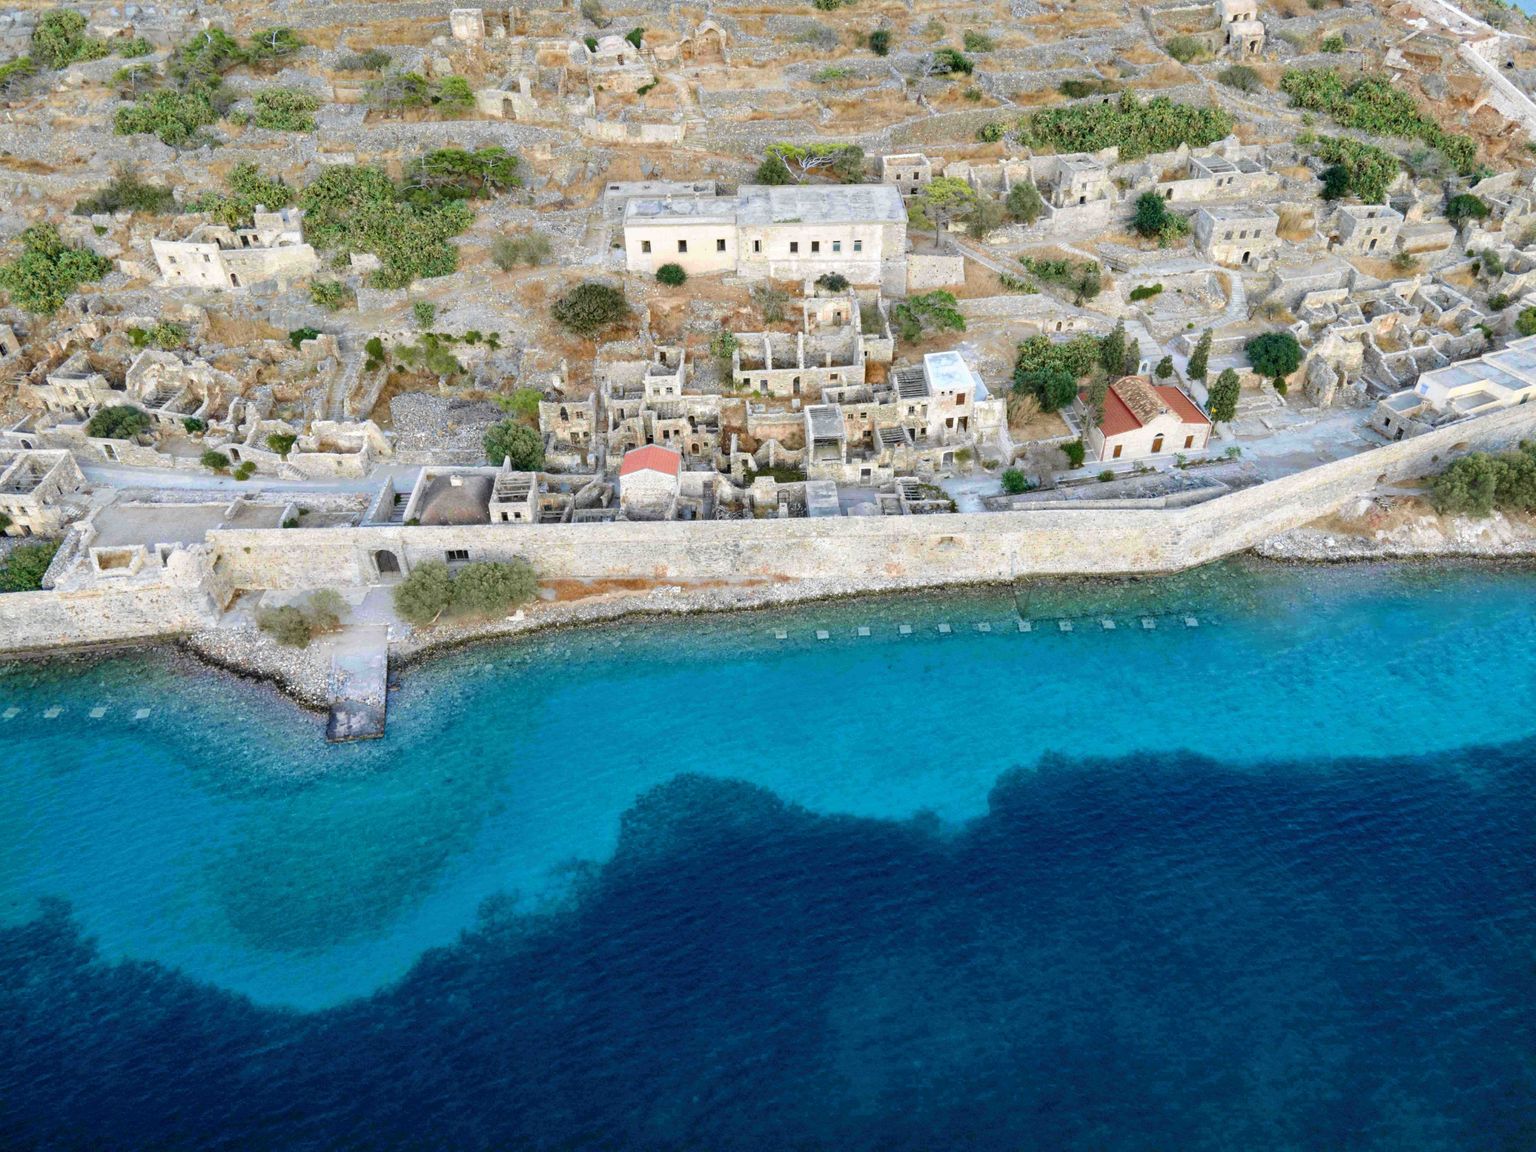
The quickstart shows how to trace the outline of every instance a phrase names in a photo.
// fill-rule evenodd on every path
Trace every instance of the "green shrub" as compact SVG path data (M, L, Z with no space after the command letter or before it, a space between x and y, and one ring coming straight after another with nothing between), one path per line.
M1044 200L1033 183L1026 181L1011 187L1003 204L1010 217L1018 223L1033 224L1044 212Z
M92 215L100 213L139 212L158 215L171 213L175 207L175 198L170 186L152 184L142 180L133 168L120 168L106 186L91 196L78 202L73 212L78 215Z
M1147 191L1137 199L1132 225L1137 234L1145 238L1158 240L1159 246L1165 246L1172 241L1188 233L1190 226L1187 219L1168 210L1164 198L1154 191Z
M1245 93L1257 92L1263 87L1259 73L1251 67L1239 64L1223 69L1217 76L1218 81L1224 85Z
M451 611L456 615L485 616L500 615L531 600L537 592L537 578L531 565L521 559L510 562L479 562L466 565L455 573L452 582Z
M288 338L291 345L296 351L300 349L302 344L321 335L320 331L308 326L289 331Z
M1328 164L1344 168L1347 175L1346 191L1351 191L1368 204L1385 202L1388 187L1401 170L1400 161L1390 152L1350 138L1325 138L1314 141L1313 150ZM1325 171L1325 196L1329 178Z
M235 480L244 482L257 472L255 463L247 460L242 462L234 468L232 475Z
M492 242L490 248L490 258L497 267L507 272L519 265L535 266L546 263L551 258L553 247L552 242L546 234L539 232L529 232L508 236L498 236Z
M1069 99L1080 99L1095 95L1103 94L1109 90L1109 86L1100 78L1094 77L1089 79L1077 78L1069 78L1061 82L1058 86L1058 90L1061 94Z
M309 294L313 303L329 311L338 311L356 301L350 288L341 281L316 281L310 285Z
M1330 35L1322 40L1320 47L1320 52L1331 54L1342 54L1345 50L1345 42L1342 35Z
M305 46L305 42L291 29L286 27L272 27L252 36L247 56L250 61L259 64L271 64L279 62L293 55Z
M399 195L402 200L422 208L429 208L448 200L489 199L507 190L523 186L521 157L498 146L488 146L471 151L455 148L436 149L421 156L406 167Z
M206 421L200 418L194 417L187 417L182 420L184 430L190 435L196 435L207 431L208 425Z
M298 648L306 648L313 638L313 628L311 622L297 606L285 605L274 609L263 609L257 613L257 623L260 630L270 635L281 645Z
M1086 450L1084 442L1080 439L1061 444L1062 449L1067 457L1069 467L1073 469L1082 467L1085 459Z
M585 281L566 293L555 302L551 310L552 318L563 327L581 336L590 337L628 318L631 313L623 292L613 286L597 281Z
M658 282L665 286L675 287L680 286L687 281L687 274L681 265L674 263L668 263L660 266L656 271L655 277Z
M409 622L419 625L430 624L450 607L453 593L453 578L445 562L431 561L416 566L406 577L394 586L392 597L397 612Z
M1028 488L1028 482L1023 472L1016 468L1011 468L1002 472L1001 483L1003 492L1010 495L1015 495L1025 492Z
M218 115L207 95L201 91L181 92L170 89L160 89L144 94L131 107L117 109L113 129L117 135L152 134L170 147L179 147L192 141L198 130L215 122Z
M966 323L953 294L941 289L927 293L911 296L892 305L889 313L893 327L904 342L916 343L929 331L966 331Z
M516 471L540 471L544 466L545 461L542 437L538 431L519 421L506 419L490 427L484 435L483 445L489 464L500 465L505 460L510 460L512 469Z
M953 48L940 48L934 52L928 67L929 75L971 75L974 70L974 63L960 51Z
M1521 337L1536 335L1536 307L1525 307L1516 316L1515 327Z
M1159 282L1149 285L1140 285L1132 289L1129 295L1130 301L1137 302L1155 297L1163 291L1163 287Z
M1431 484L1431 500L1440 513L1486 516L1496 508L1529 513L1536 510L1536 444L1525 440L1517 449L1494 455L1475 453L1460 458L1451 463Z
M640 27L635 27L625 34L624 39L630 43L637 51L642 49L643 44L644 28Z
M1165 355L1157 364L1154 369L1154 376L1160 380L1168 380L1174 375L1174 364L1171 356Z
M424 329L430 327L436 319L437 313L437 307L435 303L425 300L418 300L413 302L412 307L413 318L418 326Z
M1334 68L1288 69L1281 76L1280 87L1296 107L1329 113L1340 125L1373 135L1415 139L1442 152L1459 173L1470 174L1477 170L1477 143L1468 135L1446 133L1433 118L1423 113L1414 97L1382 75L1363 75L1347 78ZM1362 198L1379 201L1361 191Z
M1105 469L1098 473L1096 478L1099 482L1103 483L1112 482L1115 478L1115 474L1113 470Z
M200 457L200 461L204 466L216 471L222 472L230 467L231 459L224 453L215 449L207 449Z
M167 321L156 321L148 329L132 325L126 329L126 334L132 347L139 350L148 347L166 351L180 349L188 344L189 334L185 325Z
M1233 129L1233 117L1218 107L1199 107L1176 103L1161 95L1143 103L1133 92L1123 92L1117 101L1080 104L1038 111L1020 121L1021 142L1032 147L1060 152L1094 151L1116 145L1123 160L1138 159L1152 152L1172 151L1181 144L1202 148L1227 136Z
M1201 41L1191 36L1185 35L1180 35L1172 38L1164 45L1165 51L1178 62L1186 64L1203 54L1205 50Z
M988 121L980 126L976 132L977 140L984 143L994 143L1003 140L1007 131L1006 125L1000 121Z
M130 405L116 405L99 409L90 419L86 427L87 435L94 438L132 440L148 430L153 421L145 411Z
M1342 164L1334 164L1325 169L1320 176L1322 186L1319 197L1326 201L1341 199L1349 195L1351 191L1351 179L1349 169Z
M0 593L36 591L41 590L43 579L61 543L57 540L43 540L35 543L23 544L12 549L0 563Z
M39 71L37 63L27 56L21 56L8 61L0 66L0 96L14 96L33 87Z
M153 45L143 37L133 37L117 41L113 46L115 54L121 58L136 58L148 55L153 52Z
M317 126L313 113L319 108L319 100L308 94L290 89L276 88L259 91L254 97L255 111L253 122L256 127L275 131L313 132Z
M337 71L382 71L390 65L391 58L387 52L377 48L372 48L362 53L350 53L339 58L336 65Z
M55 312L81 285L98 280L111 270L111 261L85 248L65 244L55 226L46 224L26 228L19 237L23 252L15 259L0 266L0 285L8 294L12 304L34 314L45 315Z
M996 41L987 34L972 30L967 30L963 35L963 46L966 52L984 53L994 51L996 47Z
M888 55L890 48L890 33L887 29L881 28L873 31L869 34L868 41L869 48L875 55L883 57Z
M536 388L525 387L516 389L510 394L493 396L493 401L507 414L523 421L534 427L538 425L539 407L543 394Z
M110 48L105 42L85 35L87 19L77 12L67 9L53 9L43 14L34 27L31 40L31 57L52 69L62 69L73 63L103 58L109 54Z
M292 433L271 433L265 438L268 449L285 458L297 442L298 436Z

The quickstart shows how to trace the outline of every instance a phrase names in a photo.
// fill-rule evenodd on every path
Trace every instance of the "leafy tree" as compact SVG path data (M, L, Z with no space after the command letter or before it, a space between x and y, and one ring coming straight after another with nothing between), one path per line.
M474 94L467 80L458 76L448 76L435 83L431 93L430 103L437 112L446 116L458 116L472 109L475 104Z
M120 96L125 99L135 98L144 91L155 87L158 81L158 75L153 67L147 64L126 66L119 69L113 74L112 83L117 86Z
M100 213L139 212L155 215L168 214L175 209L175 199L171 187L153 184L141 179L136 170L130 167L120 167L112 179L103 189L76 204L74 211L76 215L92 215Z
M1342 164L1333 164L1323 171L1320 178L1322 185L1320 196L1325 202L1341 199L1351 194L1351 181L1349 169Z
M925 71L930 75L971 75L974 71L974 63L957 49L947 47L936 50L927 63Z
M539 406L543 395L537 388L518 388L509 395L498 395L493 397L494 402L507 414L533 426L537 426L539 415Z
M1208 413L1213 422L1230 422L1235 416L1236 408L1240 395L1240 382L1237 374L1232 368L1225 368L1208 388Z
M531 600L537 592L537 578L533 569L526 561L520 559L509 562L477 562L466 565L455 574L452 584L451 611L457 615L493 616L502 614Z
M1525 307L1518 313L1515 323L1516 329L1521 337L1536 335L1536 307Z
M269 449L280 456L286 457L298 441L297 435L290 433L271 433L266 438L266 444Z
M1071 371L1062 366L1055 365L1015 375L1014 392L1035 396L1042 411L1053 412L1071 404L1078 394L1078 381Z
M68 9L53 9L43 14L35 26L31 40L31 58L53 69L62 69L75 62L99 59L108 55L111 49L105 42L85 35L87 19L79 13Z
M1205 147L1227 136L1233 129L1232 116L1218 107L1199 107L1177 103L1160 95L1144 103L1128 90L1113 102L1095 102L1041 110L1023 119L1019 129L1022 144L1062 152L1093 151L1112 146L1119 147L1122 160L1137 159L1151 153L1176 149L1181 143L1193 147Z
M686 270L679 264L670 262L660 266L657 270L655 275L658 282L665 286L675 287L680 286L688 280Z
M190 435L195 435L206 432L208 428L208 422L198 417L185 417L182 422L184 430Z
M1023 472L1016 468L1009 468L1002 473L1001 482L1003 492L1010 495L1016 495L1025 492L1028 488L1028 482Z
M250 61L267 64L276 63L293 55L305 46L305 42L290 28L282 27L272 27L252 37L248 54Z
M43 315L54 313L82 284L98 280L112 269L111 262L86 248L67 245L52 224L30 226L20 234L21 255L0 267L0 285L9 295L11 303L31 313Z
M596 281L584 281L558 299L552 307L552 316L557 323L580 336L589 337L628 318L631 313L623 292L610 285Z
M755 184L772 186L783 186L795 182L794 176L786 162L778 155L769 155L758 165L754 177Z
M1160 380L1168 380L1174 375L1174 364L1171 356L1165 355L1156 365L1154 371L1155 377Z
M489 199L509 189L522 186L521 161L518 156L497 145L471 151L455 148L438 149L425 154L410 165L404 174L405 199L422 206L429 206L443 200Z
M11 550L0 564L0 593L35 591L42 589L44 577L61 543L57 540L45 540L22 545Z
M407 109L428 106L432 92L432 87L429 81L418 73L390 71L369 83L364 92L364 101L370 106L385 112L397 113Z
M498 466L510 458L512 468L517 471L537 471L542 469L545 462L542 438L538 431L519 421L504 420L490 427L484 435L483 445L489 462Z
M210 27L200 31L179 46L169 61L168 70L173 81L182 88L197 88L205 90L219 86L223 73L248 61L248 53L234 38L220 28Z
M180 147L191 141L199 129L216 122L218 115L208 96L201 91L181 92L170 89L159 89L143 95L132 106L118 109L115 115L114 132L119 135L152 134L170 147Z
M1008 223L1008 215L1005 207L999 200L979 195L966 220L966 232L972 239L981 240Z
M933 179L912 198L909 207L909 217L913 226L930 229L938 236L952 222L966 218L976 208L977 194L966 181L955 177L940 176Z
M387 68L392 61L388 53L378 48L372 48L362 53L352 53L342 56L337 62L336 67L337 71L367 71L378 72Z
M312 132L318 127L313 113L319 108L319 101L309 94L290 89L277 88L260 91L254 96L255 112L253 122L257 128L280 131Z
M890 48L890 33L887 29L879 28L870 33L868 39L868 47L875 55L883 57L888 55Z
M430 624L449 608L453 598L453 578L446 564L440 561L430 561L416 566L404 579L394 586L392 595L395 608L407 621L419 625Z
M87 435L94 438L131 440L145 432L152 426L152 420L145 411L130 405L118 405L101 408L93 414L86 427Z
M644 28L640 27L635 27L625 34L624 39L628 41L637 51L642 49L644 32Z
M1202 333L1188 361L1186 372L1190 379L1204 380L1207 374L1208 361L1213 341L1213 331L1207 327Z
M1117 323L1114 329L1101 339L1099 347L1099 362L1104 371L1112 376L1122 375L1128 352L1129 344L1123 321Z
M1025 181L1012 186L1004 202L1009 215L1013 220L1028 225L1034 223L1044 213L1044 201L1033 182Z
M1189 229L1189 220L1168 210L1164 198L1154 191L1147 191L1136 200L1133 228L1141 237L1158 240L1160 246L1165 246L1172 240L1187 233Z
M1262 375L1280 379L1289 375L1299 367L1302 357L1300 346L1294 335L1286 330L1262 334L1249 340L1245 346L1245 351L1254 370Z
M1461 193L1451 198L1448 202L1445 210L1447 218L1458 228L1469 220L1485 218L1489 213L1489 206L1479 197L1470 193Z
M943 331L947 330L962 331L966 330L966 322L959 310L955 296L947 291L938 290L909 297L892 306L890 313L891 320L902 340L914 344L929 330Z
M863 149L856 145L830 143L803 145L781 142L769 146L766 150L766 158L778 157L793 181L798 182L815 173L825 174L842 183L861 183L865 177L865 163ZM762 174L764 165L760 165L758 174ZM771 179L761 183L775 183Z
M1062 444L1062 449L1068 460L1069 467L1073 469L1083 467L1086 451L1084 442L1082 438Z

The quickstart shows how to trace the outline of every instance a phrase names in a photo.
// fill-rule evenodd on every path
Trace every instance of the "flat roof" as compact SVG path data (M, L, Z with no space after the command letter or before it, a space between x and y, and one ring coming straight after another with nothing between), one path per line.
M964 359L958 351L951 350L941 352L924 354L924 370L931 388L936 390L941 388L952 391L970 390L974 381L974 376Z
M846 431L841 408L834 404L806 406L805 412L811 439L846 439Z
M208 531L227 526L246 528L280 528L284 506L272 504L243 504L233 518L227 516L229 502L191 504L112 504L101 509L93 521L97 534L91 545L96 548L138 546L150 548L162 544L192 545L202 543Z
M776 223L896 223L906 221L906 211L899 191L889 183L841 185L742 186L739 191L736 218L740 224L761 226Z
M701 223L734 223L737 217L737 200L729 197L688 195L675 197L632 197L627 200L624 215L625 225L663 224L680 222Z
M1198 211L1214 219L1220 220L1261 219L1273 219L1278 221L1278 215L1270 209L1262 207L1250 207L1239 205L1226 205L1224 206L1202 206Z

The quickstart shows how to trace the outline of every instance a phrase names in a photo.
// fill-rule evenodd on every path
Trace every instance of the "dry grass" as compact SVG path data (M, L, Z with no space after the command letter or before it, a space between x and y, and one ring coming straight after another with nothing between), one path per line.
M1280 211L1277 233L1281 238L1291 241L1302 241L1307 239L1315 232L1316 224L1314 213L1305 209L1284 208Z

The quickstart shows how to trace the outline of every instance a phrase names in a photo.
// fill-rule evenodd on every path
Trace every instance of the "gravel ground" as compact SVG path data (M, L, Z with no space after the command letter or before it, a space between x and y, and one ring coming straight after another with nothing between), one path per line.
M1500 513L1486 518L1441 517L1427 511L1409 521L1384 530L1352 532L1311 527L1299 529L1266 540L1254 550L1262 558L1289 561L1328 562L1439 557L1502 559L1536 556L1536 528L1529 523L1512 521Z

